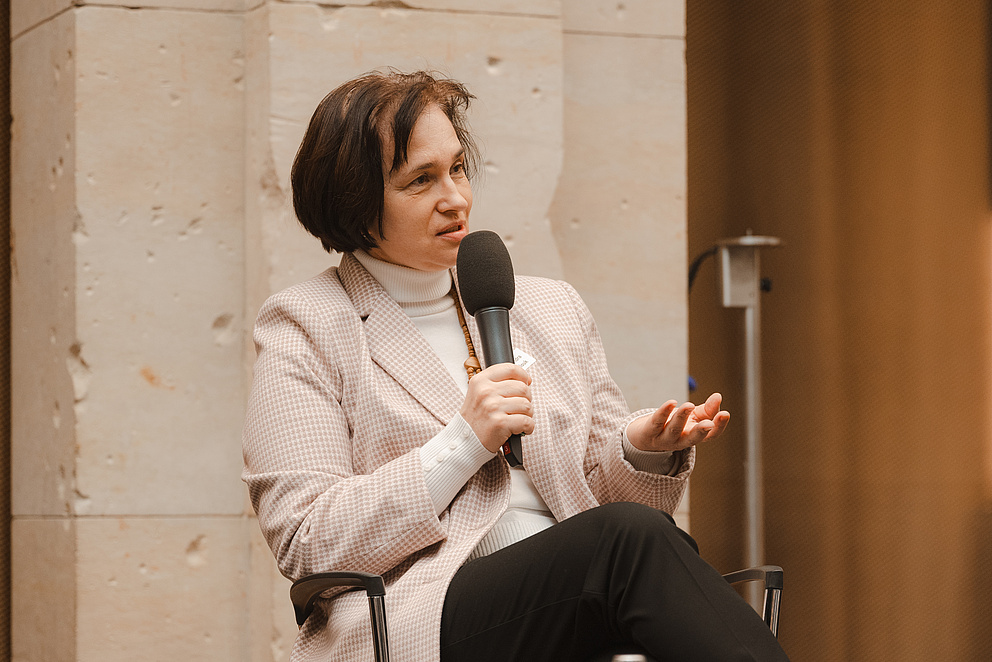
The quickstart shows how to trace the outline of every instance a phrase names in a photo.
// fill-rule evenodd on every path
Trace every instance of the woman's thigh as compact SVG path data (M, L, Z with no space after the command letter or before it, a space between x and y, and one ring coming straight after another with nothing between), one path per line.
M477 662L515 660L588 660L596 651L616 643L632 643L658 660L787 660L785 654L759 616L698 553L695 543L668 515L639 504L617 503L591 509L489 556L468 563L457 572L449 588L442 618L441 645L443 662Z
M690 554L697 554L691 537L677 529L669 515L637 504L609 504L585 512L493 554L467 563L456 573L447 594L442 622L442 661L447 662L522 659L586 659L594 651L631 638L622 623L617 623L612 584L619 582L610 566L629 566L634 560L617 563L616 540L647 528L650 537L663 530ZM644 549L639 539L626 547Z

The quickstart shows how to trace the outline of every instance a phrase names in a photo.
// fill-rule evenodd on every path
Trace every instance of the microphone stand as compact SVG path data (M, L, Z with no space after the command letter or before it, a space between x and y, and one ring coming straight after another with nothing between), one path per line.
M718 241L723 306L727 308L744 308L745 320L745 372L746 448L745 473L745 521L746 567L756 567L764 564L764 541L761 403L760 318L760 292L768 290L768 283L760 279L759 264L759 248L779 246L780 238L752 235L749 230L747 235ZM760 614L762 597L758 584L751 582L748 588L748 601Z

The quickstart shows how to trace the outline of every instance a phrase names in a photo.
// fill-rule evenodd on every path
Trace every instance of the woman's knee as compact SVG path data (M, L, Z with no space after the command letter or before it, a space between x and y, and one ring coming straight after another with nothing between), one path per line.
M650 521L660 518L666 519L673 524L675 520L667 513L636 502L613 502L604 504L591 510L604 516L612 518L621 518L627 520L638 521L645 520Z
M616 502L602 505L586 513L596 529L605 527L620 531L627 535L655 537L662 536L674 541L682 541L688 544L698 553L698 546L688 533L678 528L672 516L667 513L639 503L627 502Z
M675 527L674 519L667 513L639 503L631 502L614 502L601 505L582 514L592 521L610 525L618 525L626 527L637 528L643 527L649 530L664 528Z

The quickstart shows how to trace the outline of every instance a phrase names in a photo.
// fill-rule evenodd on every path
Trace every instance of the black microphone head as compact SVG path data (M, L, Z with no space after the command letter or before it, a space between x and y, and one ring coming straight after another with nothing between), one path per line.
M508 252L499 235L492 231L482 230L469 233L461 241L457 256L457 275L460 294L468 313L473 316L481 309L492 307L512 308L515 296L515 289L512 263Z

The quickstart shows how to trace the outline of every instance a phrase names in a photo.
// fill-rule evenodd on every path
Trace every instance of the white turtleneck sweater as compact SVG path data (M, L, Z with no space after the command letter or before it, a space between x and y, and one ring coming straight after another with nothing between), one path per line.
M464 364L469 355L451 292L452 279L449 271L425 272L381 261L360 250L353 254L410 318L432 347L462 391L467 393L468 379ZM472 475L495 455L485 448L472 429L460 415L456 415L443 430L420 449L425 475L425 480L437 513L441 514ZM523 467L519 465L511 469L511 494L508 509L476 548L470 559L486 555L552 526L556 520ZM674 453L642 451L632 446L624 433L623 446L626 459L638 470L672 475L679 467Z

